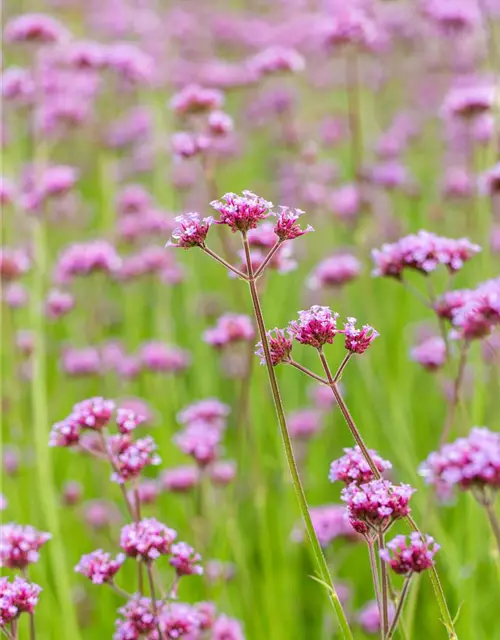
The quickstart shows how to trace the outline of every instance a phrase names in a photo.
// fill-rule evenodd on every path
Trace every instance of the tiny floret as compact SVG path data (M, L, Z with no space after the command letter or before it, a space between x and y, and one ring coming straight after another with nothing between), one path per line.
M39 558L39 551L43 545L53 537L50 533L40 532L30 525L24 526L11 523L0 526L0 566L12 569L24 569L30 564L38 562Z
M280 364L289 362L293 344L289 334L286 330L276 328L266 333L268 342L271 362L274 367ZM265 366L266 362L265 351L262 342L257 343L257 351L255 352L260 358L260 363Z

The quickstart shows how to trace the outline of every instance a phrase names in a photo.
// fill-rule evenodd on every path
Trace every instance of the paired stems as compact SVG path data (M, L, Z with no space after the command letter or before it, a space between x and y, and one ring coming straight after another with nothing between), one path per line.
M412 574L409 574L405 579L399 599L397 605L394 617L388 632L386 636L386 640L390 640L394 634L401 616L406 599L408 595L412 577Z

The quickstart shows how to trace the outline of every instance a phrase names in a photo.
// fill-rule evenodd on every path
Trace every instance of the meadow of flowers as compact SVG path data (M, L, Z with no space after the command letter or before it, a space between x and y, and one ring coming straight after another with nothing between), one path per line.
M313 640L367 638L499 640L500 548L500 410L500 1L494 0L298 0L206 2L199 0L33 0L7 3L3 14L2 119L1 363L2 465L0 504L0 632L9 640L139 640Z

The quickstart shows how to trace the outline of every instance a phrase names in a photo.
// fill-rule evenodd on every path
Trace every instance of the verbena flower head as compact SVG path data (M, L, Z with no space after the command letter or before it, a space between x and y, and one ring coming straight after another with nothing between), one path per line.
M229 226L233 233L239 231L244 233L257 227L258 223L268 217L273 206L271 202L267 201L251 192L252 191L244 190L241 196L233 193L228 193L223 196L221 200L215 200L210 203L213 208L220 213L219 220L214 221L218 224L225 224Z
M315 230L309 225L304 229L301 228L298 222L299 218L304 212L299 209L291 209L287 207L281 206L281 210L277 215L277 221L274 227L274 232L280 241L291 240Z
M377 26L360 6L355 6L351 7L349 5L338 11L334 17L321 24L321 32L325 46L334 50L349 45L363 48L364 49L372 49L376 44L380 36Z
M418 363L423 367L429 371L435 371L441 368L446 363L446 344L443 338L439 336L431 336L416 346L412 348L410 353L411 359Z
M272 365L275 366L289 361L293 344L289 334L286 330L276 328L266 333L268 341ZM257 343L257 351L255 352L260 358L260 363L264 366L266 363L265 355L262 342Z
M462 490L488 488L495 491L500 489L500 434L485 428L474 427L466 438L458 438L455 442L446 444L439 450L430 454L425 462L420 465L419 472L427 484L434 485L441 498L448 498L456 486Z
M16 620L19 615L23 613L33 614L38 601L39 594L42 590L40 586L34 583L29 582L23 578L16 576L11 581L6 577L0 577L0 628L4 628L8 624Z
M191 362L190 354L186 351L177 347L169 345L159 341L150 341L143 344L140 350L140 359L144 367L150 371L160 373L177 373L187 368Z
M69 447L78 444L80 439L81 425L71 416L62 421L54 424L51 430L49 440L49 446L54 447Z
M125 620L116 620L116 631L114 636L114 640L134 640L143 637L152 639L157 637L156 632L158 624L158 619L153 613L151 600L147 598L136 595L128 601L125 606L118 610Z
M109 448L113 458L115 470L111 479L120 484L131 480L140 476L144 468L148 466L155 466L161 463L161 459L156 452L157 447L152 437L148 436L134 441L128 434L113 436L109 439Z
M198 85L192 84L185 87L171 98L170 105L171 109L178 115L182 116L201 113L212 110L221 108L224 103L224 96L222 92L216 89L212 89L204 88Z
M148 518L138 522L126 525L122 528L120 538L120 546L126 554L131 557L136 557L140 556L143 561L149 563L155 560L161 556L170 554L172 545L177 536L177 532L153 518Z
M200 472L197 466L191 466L183 465L173 468L164 470L161 475L159 480L161 488L166 491L176 493L187 493L197 486L200 476Z
M172 233L172 237L175 241L168 241L166 246L188 249L197 246L203 246L205 242L209 229L214 221L212 217L208 217L201 219L197 213L189 213L184 215L176 217L175 220L178 224Z
M218 457L221 434L217 429L211 428L207 425L202 423L194 423L186 428L175 436L173 440L182 452L192 457L201 468L211 463Z
M500 277L480 284L476 289L466 293L463 305L454 309L452 313L452 323L454 328L451 334L453 338L466 340L481 339L489 335L500 322Z
M72 294L56 289L51 289L48 293L45 302L46 313L49 318L53 319L57 319L65 315L75 307L75 299Z
M0 566L12 569L24 569L30 564L38 562L39 558L39 552L42 546L53 537L50 533L40 532L30 525L24 526L11 523L0 526Z
M186 425L198 422L203 422L220 429L224 428L228 416L230 412L230 407L216 398L209 398L192 403L186 407L177 414L177 421L181 424Z
M184 542L175 543L171 548L171 556L169 560L170 565L175 568L178 577L190 575L203 575L203 569L200 563L201 561L201 557L191 546Z
M28 255L24 250L7 247L0 247L0 274L2 282L10 282L17 279L29 269L31 265L31 261Z
M160 628L164 636L168 640L176 640L179 638L195 638L200 627L200 620L195 608L187 604L183 603L174 602L165 607L160 615Z
M236 479L237 467L236 462L232 460L220 460L213 463L209 469L210 479L213 484L217 486L226 486Z
M210 148L211 142L210 138L203 134L195 134L190 132L182 131L174 134L171 139L173 155L179 158L189 159L201 154L202 154Z
M288 423L290 434L294 439L298 440L307 441L319 432L323 425L323 416L321 412L313 409L303 409L292 412L288 417Z
M77 276L86 276L96 272L102 272L110 274L116 273L121 266L121 260L114 247L105 240L96 240L83 243L73 244L64 249L61 253L57 261L55 271L55 280L59 283L67 283Z
M362 608L357 617L359 623L365 633L374 635L380 633L382 624L379 607L376 601L370 601ZM388 602L389 623L392 623L395 613L394 603Z
M363 354L379 334L374 328L369 325L363 325L361 329L356 328L356 318L348 318L346 323L344 325L345 347L347 350L354 354Z
M313 271L308 280L308 286L313 290L318 290L327 287L338 287L346 284L357 278L360 274L361 270L361 263L355 256L347 253L331 256L320 262Z
M135 430L138 426L146 421L145 417L136 413L135 411L127 409L122 408L118 408L117 412L116 423L119 429L120 433L127 434Z
M290 322L289 327L289 333L300 343L320 349L326 344L331 344L338 333L337 324L338 313L332 313L329 307L324 306L314 305L310 309L299 312L299 320Z
M245 640L241 623L236 619L227 617L226 615L220 615L215 622L212 631L212 640Z
M409 536L399 535L386 543L386 547L379 552L382 560L388 563L394 572L401 575L408 575L413 572L420 573L434 565L434 556L440 548L431 536L427 535L423 536L417 532L412 532Z
M365 484L374 480L373 472L364 457L358 445L353 448L345 448L343 456L331 463L329 475L330 482L342 481L347 485L352 483L361 484ZM370 456L379 472L382 473L392 468L392 464L388 461L382 458L373 450L369 450Z
M125 555L122 553L118 554L114 560L110 554L100 549L83 556L75 567L75 572L80 573L88 578L95 584L102 584L106 582L112 582L119 569L125 560Z
M361 521L376 531L385 530L396 520L404 517L410 513L409 500L415 489L408 485L394 485L389 481L381 479L371 481L361 485L352 482L342 491L341 498L346 503L351 521Z
M109 423L113 414L115 407L114 401L105 399L101 397L94 397L75 404L70 418L79 424L83 428L87 428L100 430Z
M500 195L500 161L490 169L480 176L479 181L479 187L481 192L485 195L492 197Z
M222 348L236 342L247 341L253 340L255 336L255 331L252 320L248 315L228 313L219 317L214 327L206 330L203 335L204 341L217 348Z
M459 117L467 119L475 118L488 112L492 109L495 99L495 86L486 84L476 84L453 87L446 96L442 108L442 114L446 117Z
M70 35L63 25L50 15L39 13L27 13L10 19L5 26L4 34L6 42L19 43L30 43L47 44L58 43L69 39Z
M438 266L445 265L451 273L460 270L465 263L482 249L465 238L455 240L438 236L432 233L420 230L417 235L410 235L402 238L395 243L383 245L381 250L372 250L372 257L375 264L373 275L378 276L389 276L400 278L405 269L412 269L426 275L435 270Z
M217 136L224 136L232 132L234 127L234 123L232 117L228 114L223 111L212 111L209 115L207 119L207 123L209 131L212 135Z

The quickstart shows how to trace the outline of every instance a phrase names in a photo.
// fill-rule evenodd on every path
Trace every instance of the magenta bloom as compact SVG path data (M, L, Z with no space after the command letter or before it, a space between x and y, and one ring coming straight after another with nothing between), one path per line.
M113 480L120 484L131 480L138 477L146 466L160 465L161 459L156 452L157 447L152 437L147 437L133 441L127 433L126 435L122 435L112 436L109 440L109 447L113 457L115 471L112 476Z
M346 508L342 505L338 504L329 504L316 507L311 507L310 512L313 526L319 541L322 547L328 547L335 539L340 538L349 541L355 541L361 539L359 535L355 530L350 522ZM297 541L302 541L304 538L303 526L296 528L292 533L292 538Z
M75 276L87 276L96 272L102 272L110 274L117 272L121 265L121 260L114 247L104 240L95 240L89 242L70 245L61 252L57 261L55 271L55 280L59 283L65 283L70 282Z
M494 105L495 95L495 86L483 84L481 85L467 85L455 87L450 90L446 96L442 108L442 112L445 117L460 117L466 119L474 118L484 114L490 111Z
M65 315L72 310L75 304L75 300L73 295L67 292L61 291L57 289L51 289L48 293L45 303L47 316L53 319L57 319Z
M193 423L175 436L173 440L182 452L194 458L198 465L202 467L212 463L218 456L219 448L219 444L221 436L219 431L206 424L200 423Z
M173 135L171 141L173 154L179 158L189 159L198 155L209 149L211 142L210 138L208 136L201 134L195 134L183 131L184 132L178 132Z
M314 230L309 224L305 230L301 229L298 220L299 218L304 212L299 209L291 209L287 207L281 206L281 212L277 214L277 221L274 228L274 232L281 242L288 240L292 240Z
M443 338L436 336L431 336L413 348L410 353L412 360L413 360L429 371L435 371L442 367L446 361L446 344Z
M369 325L363 325L361 329L356 328L356 318L348 318L346 323L344 324L345 348L353 354L363 354L379 334L374 328Z
M474 427L466 438L459 438L455 442L444 445L439 451L431 453L425 462L420 465L419 472L424 478L427 483L435 486L439 495L447 498L456 486L462 490L475 489L483 490L488 487L494 490L500 489L500 434L484 428Z
M171 546L171 556L169 560L170 565L175 568L178 577L190 575L203 575L203 567L200 565L201 557L193 548L184 542L179 542Z
M12 569L24 569L30 564L38 562L39 558L39 551L44 544L53 537L50 533L40 532L30 525L24 526L11 523L0 526L0 566Z
M39 585L29 582L23 578L16 576L11 581L6 577L0 577L0 628L4 628L8 624L14 620L22 613L32 614L38 602L39 595L42 589Z
M99 549L91 553L83 556L75 567L75 572L80 573L90 579L95 584L102 584L106 582L112 582L116 574L125 560L125 555L122 553L118 554L114 560L110 554Z
M301 71L305 68L305 63L304 59L296 49L279 46L271 46L261 51L248 61L248 64L251 69L260 75L268 75L276 73L291 72L293 73Z
M81 425L71 416L62 421L54 424L51 430L49 440L49 446L54 447L69 447L78 444L80 439Z
M177 536L177 532L153 518L148 518L138 522L126 525L121 529L120 545L124 552L131 557L135 557L140 556L144 562L150 563L161 556L170 554L172 545Z
M204 341L217 348L222 348L236 342L247 341L253 340L255 336L255 331L252 320L248 315L228 313L219 317L214 327L206 330L203 335Z
M236 462L232 460L219 460L221 461L216 461L210 466L209 470L210 478L213 484L217 486L226 486L232 482L233 482L236 476L237 468Z
M101 397L96 397L85 400L74 405L70 418L79 424L83 428L87 428L100 430L110 422L115 406L114 401L105 399Z
M136 429L138 426L146 421L145 417L136 413L136 412L128 409L118 408L117 413L116 422L119 429L120 433L127 434Z
M212 631L212 640L245 640L242 627L240 622L234 618L230 618L225 615L220 615L215 622Z
M408 485L393 485L389 481L381 479L358 485L353 482L343 489L341 497L346 504L351 521L361 521L376 531L385 530L396 520L404 517L410 513L409 500L415 489Z
M190 357L188 352L179 348L162 343L158 341L151 341L142 345L140 352L140 358L142 363L145 368L152 372L165 373L177 373L182 371L188 367L190 363Z
M289 362L293 344L291 339L284 329L276 328L266 333L268 340L272 365L276 366L279 364ZM262 342L257 343L257 351L255 352L260 358L260 363L265 366L266 362Z
M289 327L290 334L300 343L311 346L317 349L321 349L326 344L332 344L335 336L339 333L336 322L338 317L338 313L332 313L329 307L324 306L314 305L308 310L299 312L299 320L290 322Z
M197 213L190 213L176 217L175 220L179 226L175 228L172 233L172 237L176 242L169 241L166 246L188 249L197 246L203 246L204 244L210 227L214 221L212 217L208 217L201 219Z
M365 633L374 635L380 633L381 625L382 623L378 606L376 601L369 601L358 614L358 621L360 625ZM389 623L393 622L395 611L393 603L389 601L388 605Z
M190 491L198 484L200 473L198 467L185 465L169 469L163 471L160 477L160 486L166 491L174 493L186 493Z
M6 42L26 42L42 44L57 43L69 39L70 35L60 22L48 15L39 13L27 13L13 18L6 23L4 33Z
M234 125L232 117L228 114L223 111L214 111L209 114L207 121L208 128L211 134L215 136L223 136L228 134L233 131Z
M174 95L170 102L171 109L178 115L182 116L201 113L215 109L220 109L224 103L224 94L220 91L216 89L209 89L201 87L198 85L192 84L185 87L180 91Z
M5 103L11 101L18 105L26 105L32 103L35 92L35 83L31 72L26 69L15 67L7 67L2 74L2 78L1 95ZM13 198L1 198L2 204L8 204L12 202Z
M322 23L320 33L327 48L335 50L341 47L350 45L366 49L372 49L376 44L380 37L377 26L359 6L352 6L347 5L337 11L334 17Z
M156 631L158 624L158 620L153 613L151 601L147 598L136 595L128 601L126 605L118 610L125 620L116 620L116 634L113 636L115 640L135 640L142 637L153 639L156 635Z
M464 305L453 310L452 323L454 327L451 336L455 338L468 340L481 339L489 335L500 322L500 278L487 281L481 284L474 290L465 295Z
M61 356L61 367L64 372L71 376L90 376L102 373L102 366L100 354L98 349L94 347L85 347L80 349L68 347L63 349Z
M27 253L21 249L15 249L8 247L0 247L0 274L2 282L9 282L18 278L23 274L28 271L31 265L31 261Z
M374 480L373 472L362 454L358 445L353 448L344 448L344 456L332 462L330 467L329 478L330 482L342 481L347 485L352 483L361 484L365 484ZM379 472L382 473L392 468L392 464L388 461L383 459L373 450L369 450L372 459Z
M218 224L225 224L229 226L233 233L240 231L244 233L257 227L258 223L269 216L272 208L273 204L254 194L251 191L245 190L242 196L232 193L228 193L223 196L221 200L215 200L210 203L213 208L220 213L220 219L214 221Z
M479 180L479 187L482 193L490 197L494 197L495 195L500 194L500 161L490 169L483 174L482 175Z
M182 638L196 637L198 631L200 626L200 621L196 609L189 605L182 603L174 602L164 609L160 617L160 627L164 636L168 640L175 640Z
M293 438L300 440L307 441L319 432L323 425L323 417L321 413L313 409L303 409L292 412L288 417L288 424L290 433Z
M434 556L440 548L431 536L427 535L424 538L419 532L412 532L409 536L399 535L394 538L386 544L386 548L380 550L380 556L383 561L387 562L395 573L402 575L407 575L414 572L419 573L433 566L434 564Z
M329 257L319 263L315 268L308 281L308 285L311 289L316 290L326 287L337 287L348 283L355 279L360 275L361 269L360 261L354 256L346 253Z
M230 412L230 407L216 398L209 398L192 403L186 407L177 414L177 421L181 424L186 425L198 422L203 422L220 429L224 428L228 416Z

